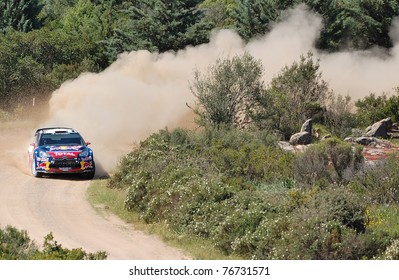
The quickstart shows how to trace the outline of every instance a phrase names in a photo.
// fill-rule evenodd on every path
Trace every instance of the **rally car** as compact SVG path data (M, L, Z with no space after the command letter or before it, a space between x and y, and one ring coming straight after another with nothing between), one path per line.
M88 179L93 179L95 172L95 164L92 150L88 146L91 142L85 142L80 134L75 129L64 127L51 127L47 128L40 128L35 131L35 142L30 144L28 149L29 163L31 168L31 172L34 177L41 177L45 174L79 174Z

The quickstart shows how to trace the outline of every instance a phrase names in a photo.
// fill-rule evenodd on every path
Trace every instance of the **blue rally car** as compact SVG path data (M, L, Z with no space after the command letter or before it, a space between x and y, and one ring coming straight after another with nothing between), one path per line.
M88 146L91 142L85 142L79 133L75 130L71 128L62 127L38 128L35 133L35 142L30 144L28 150L29 162L32 175L36 177L40 177L44 174L80 174L87 179L93 179L95 172L95 164L92 150Z

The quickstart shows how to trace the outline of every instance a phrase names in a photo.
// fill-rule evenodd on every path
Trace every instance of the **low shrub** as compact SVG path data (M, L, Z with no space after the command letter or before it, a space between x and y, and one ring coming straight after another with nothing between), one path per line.
M388 260L398 260L399 258L399 240L397 239L396 239L392 241L392 242L386 249L384 253L377 257L377 259Z
M343 225L355 230L357 233L364 232L367 220L366 211L366 205L361 197L342 187L340 188L331 188L331 187L316 194L310 206L315 209L319 216L321 216L327 221L336 221Z
M109 187L127 189L125 206L128 210L137 212L143 220L149 223L161 222L178 236L194 236L211 240L216 248L228 255L240 256L246 259L370 259L382 255L397 236L398 231L370 225L369 201L364 199L367 189L361 184L362 158L359 149L343 142L333 139L311 146L302 154L285 153L248 132L233 131L220 129L193 134L184 130L163 130L151 136L122 160L119 170L109 181ZM355 175L356 179L349 186L347 181Z
M45 237L42 249L39 248L29 237L27 231L23 230L19 230L11 226L4 227L4 229L0 228L0 259L3 260L102 260L107 258L107 253L103 251L99 251L95 253L87 253L81 248L70 249L64 248L56 241L51 232Z
M302 154L298 154L294 161L294 176L301 185L307 187L311 187L315 185L320 185L322 186L329 182L340 184L349 182L362 168L364 160L361 153L362 149L361 146L352 146L352 144L336 139L331 138L311 146Z
M375 203L387 204L388 203L399 203L399 162L396 157L397 156L393 155L385 160L377 162L373 165L368 167L365 172L360 174L356 176L352 183L351 183L353 187L366 194L368 199Z
M31 258L38 250L34 243L30 239L26 231L22 231L10 226L3 228L5 229L0 228L0 259L6 260L6 259L10 260L27 259Z

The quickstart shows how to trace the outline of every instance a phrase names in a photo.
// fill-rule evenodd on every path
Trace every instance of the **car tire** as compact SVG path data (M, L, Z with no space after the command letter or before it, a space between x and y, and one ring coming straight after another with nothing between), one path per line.
M31 168L31 172L34 177L39 178L43 176L44 175L40 172L36 171L35 165L35 161L33 158Z
M89 180L93 179L95 175L95 165L93 161L93 170L89 172L83 174L84 179Z

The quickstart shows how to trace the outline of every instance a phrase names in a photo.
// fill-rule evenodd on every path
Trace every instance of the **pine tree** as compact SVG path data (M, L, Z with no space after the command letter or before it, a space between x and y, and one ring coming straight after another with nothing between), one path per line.
M236 27L238 32L244 39L249 40L255 36L259 35L263 35L269 31L270 31L270 23L275 21L279 18L281 11L293 6L296 3L301 2L294 0L286 0L282 1L276 0L239 0L233 16L236 22Z
M36 29L40 28L42 23L37 17L40 12L42 7L38 2L38 0L0 0L0 32L4 33L5 32L10 29L12 29L23 32L27 32Z
M196 45L207 42L211 28L211 26L203 21L203 12L197 7L200 1L196 0L187 1L181 0L144 0L131 5L131 7L125 11L129 17L126 24L114 30L114 34L105 44L111 60L115 58L115 54L125 51L144 49L161 52L172 50L176 51L184 48L188 45Z

